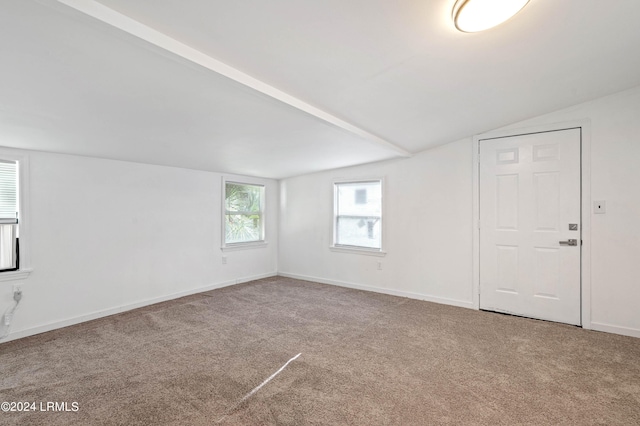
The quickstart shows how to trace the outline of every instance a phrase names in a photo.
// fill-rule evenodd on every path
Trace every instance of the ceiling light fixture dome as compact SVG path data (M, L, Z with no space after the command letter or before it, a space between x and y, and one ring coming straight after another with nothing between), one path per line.
M457 0L454 6L452 15L454 23L457 29L463 32L479 32L491 28L500 24L509 19L521 10L530 0Z

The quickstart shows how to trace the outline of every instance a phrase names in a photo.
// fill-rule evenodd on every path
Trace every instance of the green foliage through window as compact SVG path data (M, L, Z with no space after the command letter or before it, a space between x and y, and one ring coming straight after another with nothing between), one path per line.
M263 240L263 210L264 186L226 182L225 187L225 243L228 244L259 241Z

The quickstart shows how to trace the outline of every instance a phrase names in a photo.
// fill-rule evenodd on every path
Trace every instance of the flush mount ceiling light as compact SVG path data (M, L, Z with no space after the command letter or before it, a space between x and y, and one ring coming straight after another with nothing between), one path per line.
M476 32L485 30L501 24L519 12L530 0L457 0L453 9L453 18L456 28L463 32Z

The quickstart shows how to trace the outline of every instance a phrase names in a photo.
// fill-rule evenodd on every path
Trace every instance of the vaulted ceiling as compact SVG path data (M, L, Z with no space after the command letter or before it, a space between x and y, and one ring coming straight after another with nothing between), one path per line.
M632 0L533 0L512 20L484 33L466 34L453 29L450 16L454 0L274 0L264 1L232 0L3 0L0 9L0 145L213 171L277 178L410 155L415 152L615 92L640 85L640 2Z

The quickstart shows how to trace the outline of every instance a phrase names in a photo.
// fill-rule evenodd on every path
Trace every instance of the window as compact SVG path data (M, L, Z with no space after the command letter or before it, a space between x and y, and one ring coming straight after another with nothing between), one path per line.
M27 279L32 271L30 267L29 228L29 156L12 149L0 148L0 282L22 280Z
M334 248L353 248L380 252L382 248L382 180L377 180L350 182L335 182L334 187Z
M19 265L18 213L18 163L14 161L0 160L0 272L19 270Z
M224 181L224 191L225 195L224 206L224 246L238 244L264 242L264 201L265 187L261 185Z

